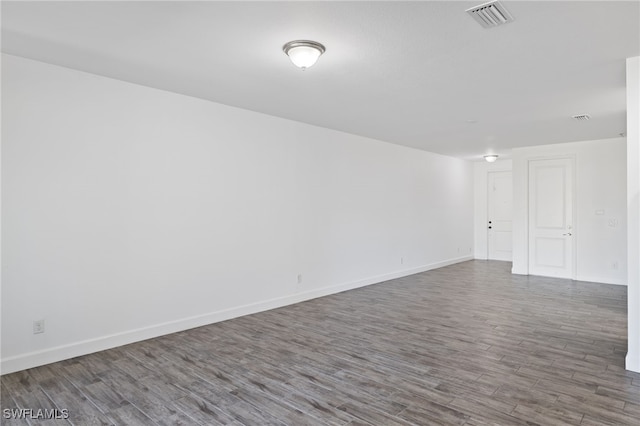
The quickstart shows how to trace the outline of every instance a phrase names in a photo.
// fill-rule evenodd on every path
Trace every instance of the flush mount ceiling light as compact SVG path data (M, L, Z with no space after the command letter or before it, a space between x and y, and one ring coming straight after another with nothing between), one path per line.
M292 63L303 70L310 67L315 64L318 59L325 51L325 47L321 44L317 42L308 40L297 40L286 43L283 47L284 53L288 55Z
M495 162L498 158L499 156L495 154L491 154L489 155L485 155L484 158L487 162L491 163Z

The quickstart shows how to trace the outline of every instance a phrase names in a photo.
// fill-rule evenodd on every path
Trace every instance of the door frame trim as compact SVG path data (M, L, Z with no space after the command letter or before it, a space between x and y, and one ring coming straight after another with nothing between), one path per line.
M572 169L572 187L571 202L573 203L572 214L572 227L574 234L571 240L572 248L572 261L571 280L577 280L577 241L579 237L579 232L577 221L577 174L578 162L577 155L573 153L571 154L566 154L546 156L537 156L527 158L526 185L526 199L525 224L526 226L525 241L526 263L527 275L530 275L530 207L530 184L529 179L532 161L557 160L568 159L572 160L573 165Z

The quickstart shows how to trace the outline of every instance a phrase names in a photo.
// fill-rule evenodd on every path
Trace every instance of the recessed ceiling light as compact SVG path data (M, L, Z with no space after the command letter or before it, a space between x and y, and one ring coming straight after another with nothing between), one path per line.
M324 46L318 42L307 40L296 40L286 43L283 47L284 53L288 55L292 63L303 70L310 67L315 64L318 59L326 50Z
M486 155L483 157L487 162L491 163L495 162L498 158L499 156L496 154L488 154L490 155Z

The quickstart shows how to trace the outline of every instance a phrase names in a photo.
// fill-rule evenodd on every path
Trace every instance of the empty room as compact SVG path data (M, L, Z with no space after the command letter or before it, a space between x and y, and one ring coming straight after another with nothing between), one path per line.
M506 1L464 1L1 1L1 142L0 423L6 425L640 425L640 1Z

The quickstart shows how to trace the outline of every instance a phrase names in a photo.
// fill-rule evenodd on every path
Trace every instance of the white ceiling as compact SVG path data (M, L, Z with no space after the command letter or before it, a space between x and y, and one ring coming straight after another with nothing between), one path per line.
M2 48L4 52L333 129L467 159L476 159L489 151L507 155L515 147L615 137L625 130L625 58L640 55L640 1L535 2L502 1L516 21L495 29L484 29L464 12L467 8L478 5L481 1L409 2L2 2ZM295 39L311 39L323 43L328 49L313 68L303 72L292 65L281 50L282 44ZM587 113L593 118L585 123L570 119L571 115Z

